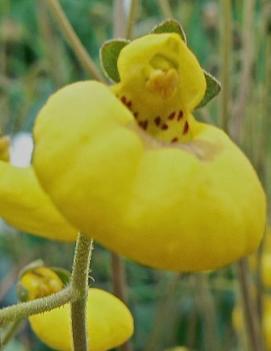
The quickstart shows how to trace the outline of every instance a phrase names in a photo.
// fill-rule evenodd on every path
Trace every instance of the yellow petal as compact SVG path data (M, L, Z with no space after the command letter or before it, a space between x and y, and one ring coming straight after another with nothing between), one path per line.
M191 139L189 132L188 117L190 113L199 103L203 98L206 88L206 83L203 70L194 55L180 37L175 33L166 33L162 34L151 34L135 40L121 50L118 60L118 68L120 75L120 83L112 87L115 94L131 111L137 119L138 123L146 130L157 138L169 142L179 140L184 142Z
M190 111L200 102L204 95L206 87L204 74L196 58L177 33L164 33L162 34L152 34L144 36L132 42L121 50L118 60L118 68L120 76L121 85L125 86L125 91L131 91L136 99L140 100L148 112L153 109L157 109L157 105L165 103L166 97L172 96L172 100L168 101L168 104L174 104L179 100L186 110ZM163 84L159 91L159 83ZM175 90L176 94L169 94ZM151 92L157 91L156 95ZM176 76L172 73L176 71ZM141 93L144 89L144 94Z
M249 161L225 133L215 127L193 121L193 140L185 144L179 143L172 145L161 143L138 128L132 114L116 99L108 88L99 83L91 81L73 84L62 89L50 98L38 117L34 133L35 137L34 166L41 183L58 207L69 220L84 233L88 233L105 246L121 254L152 267L183 271L208 270L228 264L250 253L257 248L264 229L265 219L265 196L256 174Z
M46 193L45 194L38 182L34 173L32 167L26 168L18 168L13 166L6 162L0 161L0 216L11 225L20 230L51 239L67 241L75 241L77 230L65 220L63 216L57 211L54 205Z
M131 314L126 306L121 301L111 294L103 290L91 288L89 291L87 309L88 332L89 342L89 350L94 351L105 351L111 349L120 345L130 338L133 333L133 319ZM54 349L60 351L72 351L71 321L70 314L70 306L67 304L64 306L42 314L33 316L29 318L32 328L35 333L45 344Z

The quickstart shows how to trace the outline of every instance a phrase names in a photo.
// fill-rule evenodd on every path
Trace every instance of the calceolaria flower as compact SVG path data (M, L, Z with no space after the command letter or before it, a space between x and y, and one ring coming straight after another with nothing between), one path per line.
M87 313L86 311L88 330L89 346L89 350L94 351L104 351L109 350L122 344L132 336L134 328L132 315L126 306L117 298L113 295L103 290L94 288L90 288L88 292ZM47 345L55 350L62 351L72 351L73 347L71 329L70 305L68 304L51 311L29 317L29 321L33 330L37 337ZM55 272L46 267L41 267L24 273L20 280L20 290L27 292L28 300L30 300L49 295L62 289L64 286L61 280Z
M47 194L42 189L37 179L32 167L20 168L9 163L9 145L7 137L1 137L0 143L0 216L8 223L18 229L26 232L53 239L68 241L75 241L77 231L58 211Z
M180 271L192 271L212 269L225 265L250 253L257 248L264 229L265 217L265 196L256 174L249 161L223 131L211 125L198 122L193 116L193 110L200 104L206 93L206 77L199 63L178 33L154 33L135 40L121 49L117 61L119 82L112 87L93 81L80 82L66 86L53 95L42 109L37 119L34 131L35 144L34 157L34 167L41 184L59 209L69 221L83 232L92 236L106 247L144 264L158 268Z

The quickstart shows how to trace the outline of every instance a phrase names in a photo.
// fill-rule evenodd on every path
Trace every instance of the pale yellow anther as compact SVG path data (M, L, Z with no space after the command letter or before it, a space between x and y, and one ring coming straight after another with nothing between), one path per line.
M152 71L148 80L146 84L146 88L153 93L158 94L162 97L162 98L167 99L173 96L175 93L177 89L178 81L178 75L175 69L171 69L167 71L163 71L159 69L157 69Z

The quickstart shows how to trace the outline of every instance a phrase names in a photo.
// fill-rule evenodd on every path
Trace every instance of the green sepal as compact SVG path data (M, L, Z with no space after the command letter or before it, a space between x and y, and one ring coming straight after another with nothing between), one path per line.
M53 272L57 274L57 275L64 285L65 286L67 286L69 284L71 276L71 273L67 270L63 268L55 267L49 267Z
M130 41L123 39L115 39L107 41L103 44L103 45L100 50L100 63L106 76L111 80L115 82L119 82L120 78L117 66L117 61L120 53L124 46L125 47L129 42Z
M28 290L26 289L25 288L19 281L16 285L16 292L17 300L20 302L25 302L29 300L28 294Z
M24 275L29 272L35 270L37 268L44 267L44 263L42 259L38 259L34 261L33 261L25 266L19 271L18 276L19 281L23 276Z
M205 94L203 98L196 108L197 109L201 108L204 106L217 95L218 95L221 89L221 85L219 81L213 76L209 73L205 71L204 72L204 73L206 81L206 89Z
M177 21L172 19L169 19L162 22L156 26L152 29L151 33L175 33L179 34L182 39L186 44L187 42L186 35L181 25Z

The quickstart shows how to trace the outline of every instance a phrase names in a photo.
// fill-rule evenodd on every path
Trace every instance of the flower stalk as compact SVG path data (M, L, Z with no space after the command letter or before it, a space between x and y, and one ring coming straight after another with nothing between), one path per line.
M90 261L93 248L93 241L89 239L83 234L79 234L76 245L72 275L71 281L71 285L72 289L79 298L75 300L71 304L72 330L73 338L74 351L88 351L87 323L86 318L86 305L88 293L88 288L89 266Z
M31 301L21 303L4 308L0 310L0 327L1 327L8 323L18 319L26 318L32 315L41 313L49 311L53 309L61 306L71 301L76 298L71 287L72 286L68 286L60 291L54 294L41 298L36 299Z
M103 77L97 68L94 62L82 44L80 40L72 27L63 10L58 1L59 0L47 0L46 3L47 3L61 30L66 40L74 51L78 60L85 71L89 74L95 79L99 81L105 81Z
M252 290L250 286L248 265L247 264L247 260L244 258L237 263L238 277L239 278L242 300L244 317L247 331L247 337L248 335L250 349L254 351L264 351L265 349L262 333L261 332L258 313L255 301L252 296Z

